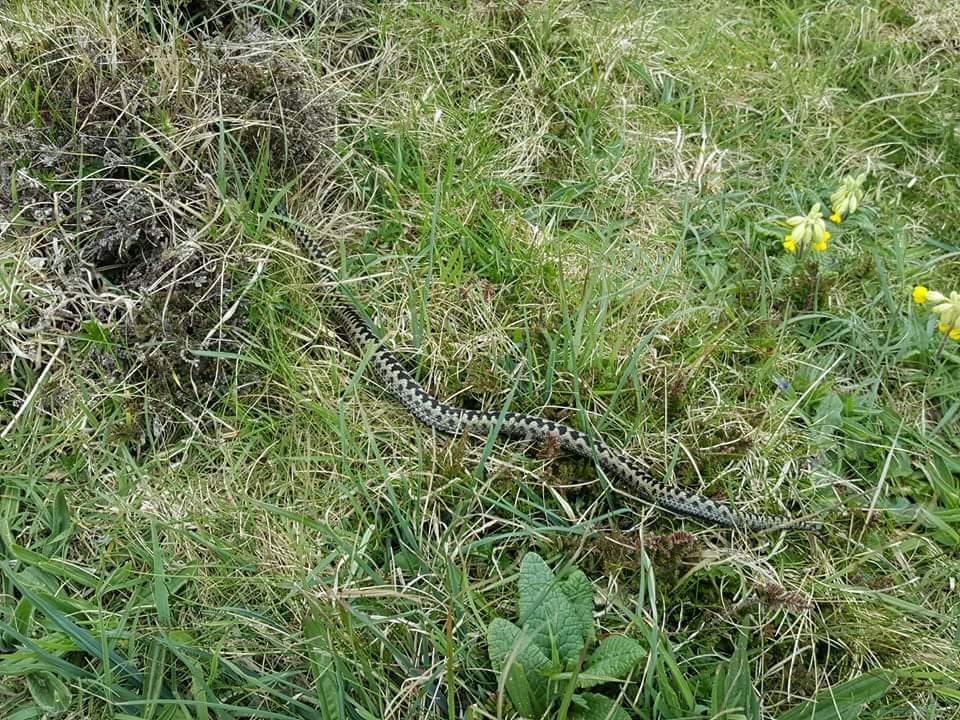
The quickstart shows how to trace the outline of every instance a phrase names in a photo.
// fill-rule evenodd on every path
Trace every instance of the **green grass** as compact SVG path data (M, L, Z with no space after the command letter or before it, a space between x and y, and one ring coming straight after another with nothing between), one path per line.
M628 635L648 648L647 661L625 684L599 687L637 718L952 718L960 701L957 582L960 577L960 356L956 342L941 344L929 311L909 304L913 285L958 291L957 207L960 202L960 56L946 29L960 20L931 2L677 2L646 5L565 1L278 4L255 32L236 22L205 37L165 3L128 3L107 13L85 0L54 4L24 0L0 11L0 433L0 716L7 718L512 718L486 654L485 629L494 616L513 617L519 559L535 550L556 570L577 564L594 583L598 633ZM268 211L280 200L335 248L335 264L354 295L432 392L466 406L540 413L605 437L648 461L671 480L752 511L826 517L826 536L745 536L683 520L622 496L590 466L515 445L434 436L389 399L335 334L310 271ZM870 171L864 208L840 226L814 277L782 250L779 218L805 212L848 172Z

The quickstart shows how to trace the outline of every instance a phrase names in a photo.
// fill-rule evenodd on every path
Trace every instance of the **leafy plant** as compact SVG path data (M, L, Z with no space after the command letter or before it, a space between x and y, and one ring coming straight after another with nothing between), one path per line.
M625 636L608 636L597 644L592 614L593 605L591 584L583 572L575 569L558 579L539 555L529 552L522 560L518 585L518 624L498 617L489 624L487 632L489 656L493 667L499 674L500 684L516 711L525 718L541 718L551 708L551 716L581 720L629 720L630 716L615 700L597 692L579 692L605 683L622 682L646 655L646 649L634 640Z
M820 692L815 697L792 708L780 716L778 720L853 720L860 716L866 705L880 700L893 685L895 678L893 673L882 670L873 670L865 673Z

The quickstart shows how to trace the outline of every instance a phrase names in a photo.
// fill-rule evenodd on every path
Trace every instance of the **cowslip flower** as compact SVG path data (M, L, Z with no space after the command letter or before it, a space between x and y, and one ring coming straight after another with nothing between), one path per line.
M826 242L829 238L829 234L826 230L825 223L822 216L820 203L815 203L806 216L794 216L787 219L787 224L793 227L791 231L784 239L783 246L789 252L795 252L798 247L802 248L812 243L817 250L826 250Z
M946 323L940 322L937 327L938 331L942 333L946 334L952 339L956 340L960 340L960 327L952 327Z
M913 301L917 304L922 305L928 301L939 304L946 300L946 296L936 291L930 291L925 286L919 285L914 287L912 294Z
M866 179L866 172L856 176L849 175L842 179L840 186L831 195L831 222L840 223L844 215L849 215L856 211L864 195L863 185Z
M960 292L952 291L948 298L943 298L943 301L932 307L932 311L939 315L941 323L945 324L952 328L960 327ZM933 300L928 292L928 299Z
M912 297L915 303L922 305L931 304L931 311L938 316L938 330L954 340L960 340L960 292L952 291L949 296L943 294L918 285L912 290Z

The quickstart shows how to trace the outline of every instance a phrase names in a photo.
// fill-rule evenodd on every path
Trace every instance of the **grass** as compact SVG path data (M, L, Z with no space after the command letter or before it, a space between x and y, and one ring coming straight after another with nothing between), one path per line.
M97 9L87 0L51 4L22 0L0 11L0 276L2 280L0 441L0 715L7 717L279 718L510 717L483 641L492 617L512 617L519 558L533 549L557 569L576 564L593 580L599 632L631 636L651 651L627 683L602 689L636 717L903 718L952 718L960 701L957 582L960 571L960 368L956 342L942 346L929 312L909 305L912 285L957 290L958 56L946 27L960 19L932 2L661 2L656 8L566 0L496 3L278 3L254 26L241 2L217 19L209 6L138 2ZM268 211L280 200L336 249L336 264L351 291L432 392L466 406L527 411L566 421L645 458L672 480L753 511L828 517L826 536L743 536L660 513L617 492L589 466L517 445L435 437L392 402L333 332L311 273ZM843 224L813 276L782 251L778 218L804 212L850 171L870 171L865 208Z

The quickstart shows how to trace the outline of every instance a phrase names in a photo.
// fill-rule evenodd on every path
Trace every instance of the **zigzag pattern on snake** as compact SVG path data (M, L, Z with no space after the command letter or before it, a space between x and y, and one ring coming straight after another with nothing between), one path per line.
M340 330L360 353L370 352L370 363L388 390L413 416L426 425L446 434L457 435L466 434L486 436L493 430L508 438L551 444L596 463L611 479L664 509L720 526L749 530L790 529L818 531L821 523L795 520L785 516L767 515L735 510L727 505L668 483L652 475L640 461L607 445L604 441L564 425L541 417L510 412L504 413L464 409L440 401L427 392L384 345L378 334L339 289L338 280L328 265L329 258L322 244L301 226L291 222L294 236L318 269L327 288L327 308ZM285 206L275 212L289 221Z

